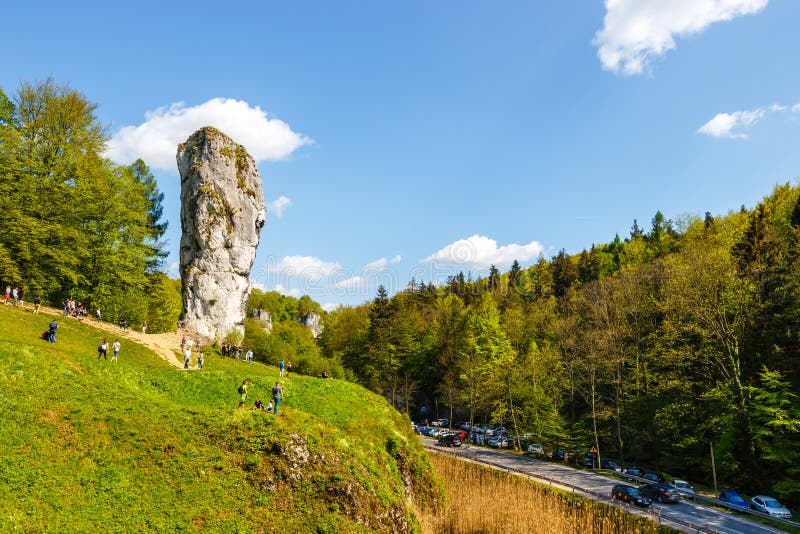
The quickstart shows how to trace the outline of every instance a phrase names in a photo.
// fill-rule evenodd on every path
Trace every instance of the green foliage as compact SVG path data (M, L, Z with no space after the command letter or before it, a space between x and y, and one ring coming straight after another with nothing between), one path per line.
M162 197L147 166L139 160L131 166L119 166L101 157L109 138L95 116L96 105L79 92L48 79L34 84L22 83L13 100L0 93L0 227L4 228L0 236L0 278L20 288L29 301L38 296L56 305L72 296L89 307L111 312L106 317L125 316L137 322L145 321L148 311L143 295L148 291L148 273L155 272L164 253L159 239L167 225L160 220Z
M286 396L279 418L258 411L237 411L236 387L246 376L250 381L250 398L267 398L277 376L276 368L208 355L204 371L178 372L144 348L123 339L119 365L96 360L96 345L105 333L72 319L60 320L57 345L37 339L51 318L0 305L0 387L4 392L0 400L0 477L0 530L81 532L94 530L151 532L182 531L254 532L272 529L289 532L390 532L396 525L377 521L383 511L419 527L404 497L404 484L409 483L421 507L435 506L443 497L426 455L411 432L409 422L378 397L349 382L293 376L282 379ZM308 457L294 455L296 451L307 451Z
M493 268L486 279L473 281L460 272L439 288L413 281L407 290L390 298L383 293L364 306L341 308L329 314L320 345L325 355L338 358L353 378L420 418L419 406L432 408L425 416L503 423L553 446L584 447L596 441L603 455L700 481L711 477L708 449L713 442L720 482L752 492L774 492L796 506L800 503L798 463L797 398L800 393L800 230L800 186L780 185L751 211L744 209L717 216L686 217L674 223L657 211L647 232L634 223L628 240L618 238L571 256L564 250L525 269L516 264L505 275ZM407 397L397 395L407 383Z

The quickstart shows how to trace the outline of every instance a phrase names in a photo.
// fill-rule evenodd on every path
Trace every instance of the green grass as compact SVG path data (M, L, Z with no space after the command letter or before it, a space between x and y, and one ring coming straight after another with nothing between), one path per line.
M237 387L245 377L250 380L249 406L257 397L268 400L278 369L209 355L202 371L177 371L144 347L123 339L119 365L96 359L96 348L101 338L113 336L71 319L60 318L56 345L38 339L52 318L0 305L0 495L0 530L66 532L89 531L120 532L140 531L295 532L381 532L406 524L411 531L419 528L411 508L433 506L441 499L442 487L433 477L429 460L409 430L409 424L380 397L345 381L296 376L281 379L285 394L278 417L261 412L237 411ZM406 495L414 494L413 506Z

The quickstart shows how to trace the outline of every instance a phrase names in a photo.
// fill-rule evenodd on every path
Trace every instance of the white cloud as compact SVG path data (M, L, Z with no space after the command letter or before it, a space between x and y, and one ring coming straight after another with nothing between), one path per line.
M360 276L353 276L346 279L337 282L332 285L333 288L340 289L359 289L365 286L365 279Z
M537 257L545 250L540 243L533 241L525 245L511 244L498 247L496 241L484 236L474 235L468 238L455 241L421 261L428 263L434 263L440 265L462 265L466 267L477 269L486 268L493 264L498 267L511 265L514 260L527 261Z
M340 306L339 304L330 302L326 302L321 304L322 309L328 312L330 312L334 310Z
M380 271L387 268L390 264L394 264L399 263L402 259L400 255L397 255L390 259L382 258L376 260L365 265L363 269L365 273L372 272Z
M283 195L268 203L267 210L268 214L274 213L277 218L281 218L285 209L291 205L292 203L291 199Z
M296 298L300 296L300 289L297 288L289 289L282 285L283 284L278 283L273 287L273 291L274 291L286 296L291 296Z
M168 276L178 278L176 277L180 277L180 265L179 261L172 261L167 267L167 272Z
M698 129L696 132L717 138L741 139L745 139L749 136L741 131L747 129L766 116L766 112L763 108L759 108L752 110L738 111L731 113L719 113L714 117Z
M800 103L796 103L798 104L794 104L791 109L792 112L800 112Z
M195 130L207 125L214 126L245 147L256 161L283 159L303 145L312 143L311 139L292 130L289 125L279 119L269 118L267 113L258 106L252 107L245 101L225 98L215 98L196 106L187 107L182 101L145 113L145 122L137 126L125 126L113 135L105 155L116 162L126 164L140 158L153 168L175 172L177 145L185 141Z
M699 33L713 23L759 12L767 5L768 0L605 0L606 12L603 28L596 33L593 44L598 47L598 54L604 69L628 75L641 74L652 58L661 56L676 46L675 37L684 37Z
M769 111L775 112L779 112L786 111L787 107L783 105L778 104L774 104L769 107Z
M270 272L276 273L288 278L296 278L316 282L326 276L330 276L341 269L341 264L333 262L326 262L317 258L309 256L286 256L278 262L267 267Z

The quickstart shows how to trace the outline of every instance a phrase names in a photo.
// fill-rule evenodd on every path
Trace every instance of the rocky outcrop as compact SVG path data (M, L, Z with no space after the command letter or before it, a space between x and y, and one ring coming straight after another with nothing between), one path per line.
M314 338L318 338L322 332L324 327L321 320L321 316L319 314L312 312L305 317L299 320L300 322L310 329L312 333Z
M249 275L254 261L261 230L265 222L266 211L261 178L254 161L246 150L217 129L207 126L197 131L178 147L177 159L181 180L181 227L180 270L182 282L183 311L182 318L187 329L206 343L225 338L231 334L243 335L247 301L250 293Z
M267 333L271 332L273 325L272 317L271 313L265 310L258 308L252 310L252 316L259 321L259 323Z

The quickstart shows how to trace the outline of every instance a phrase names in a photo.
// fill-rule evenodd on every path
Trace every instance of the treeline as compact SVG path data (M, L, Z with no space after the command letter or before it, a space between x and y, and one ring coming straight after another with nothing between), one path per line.
M252 349L257 361L275 365L280 361L291 362L293 372L314 376L321 376L324 371L331 377L343 378L345 374L342 365L336 360L323 356L311 329L300 321L311 314L326 315L319 304L306 295L296 298L273 291L264 291L253 288L248 301L248 316L245 322L245 336L242 343L245 350ZM268 312L271 318L271 325L253 316L254 311Z
M752 492L768 491L796 505L800 502L800 368L798 337L800 306L800 187L780 186L752 210L742 209L720 217L690 218L674 223L658 212L647 230L634 223L630 235L570 256L564 251L523 270L516 261L506 274L493 267L488 277L473 281L460 272L441 287L412 283L409 289L390 298L382 287L373 302L329 313L320 342L324 354L341 362L349 375L417 418L425 405L429 416L503 424L517 433L531 433L547 445L586 450L597 442L601 456L643 465L698 481L711 481L710 447L713 443L720 483Z
M118 165L103 156L109 137L95 115L96 105L79 92L49 79L39 83L23 83L11 97L0 89L0 282L19 288L29 303L37 297L57 307L69 297L86 306L91 314L98 307L108 321L124 317L133 325L147 321L151 332L173 330L181 310L180 282L168 278L160 269L166 253L161 239L168 225L161 220L163 198L147 165L141 159L130 165Z

